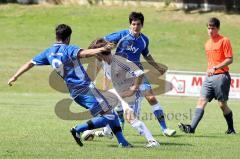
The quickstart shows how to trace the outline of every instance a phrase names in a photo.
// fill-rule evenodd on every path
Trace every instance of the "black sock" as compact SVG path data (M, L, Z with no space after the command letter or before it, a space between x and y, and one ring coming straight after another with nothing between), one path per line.
M229 113L224 115L225 118L228 126L228 129L234 130L233 123L233 116L232 111Z
M192 131L194 132L198 124L202 118L204 113L204 110L200 108L196 108L195 110L195 114L191 124Z

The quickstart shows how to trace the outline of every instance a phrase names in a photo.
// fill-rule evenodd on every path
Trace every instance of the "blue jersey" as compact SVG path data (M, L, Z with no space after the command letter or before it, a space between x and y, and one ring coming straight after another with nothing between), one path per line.
M147 37L143 34L141 32L140 36L136 37L133 36L130 30L123 30L111 34L104 37L104 39L110 42L112 42L117 43L116 54L126 58L136 64L142 69L142 67L140 63L140 58L141 54L146 57L149 53L148 47L149 43L149 41Z
M39 54L32 59L32 63L36 65L51 65L64 80L68 88L70 93L73 98L77 97L80 94L87 94L89 91L89 87L93 86L91 81L79 60L77 56L79 52L80 48L76 46L59 43L55 43L55 44Z

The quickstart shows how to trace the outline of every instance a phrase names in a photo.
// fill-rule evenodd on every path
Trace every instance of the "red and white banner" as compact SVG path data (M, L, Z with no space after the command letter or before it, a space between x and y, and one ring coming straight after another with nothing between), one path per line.
M165 93L165 95L182 96L199 96L202 84L205 78L205 73L201 72L196 72L178 71L168 71L166 74L166 80L171 83L172 83L172 90L169 91ZM231 78L232 78L231 82L231 86L229 94L229 98L231 98L240 99L240 74L231 74ZM166 90L168 89L167 87Z

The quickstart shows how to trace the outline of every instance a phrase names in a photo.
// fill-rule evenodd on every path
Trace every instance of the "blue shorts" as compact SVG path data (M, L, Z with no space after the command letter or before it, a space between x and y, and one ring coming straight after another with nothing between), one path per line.
M152 89L151 85L148 80L146 76L144 76L143 79L143 81L139 88L140 91L142 92L147 91Z
M84 94L80 94L74 98L74 101L81 106L87 109L90 109L91 113L94 116L98 116L96 115L103 113L101 112L105 112L111 108L109 104L103 95L95 88L89 88L89 90Z

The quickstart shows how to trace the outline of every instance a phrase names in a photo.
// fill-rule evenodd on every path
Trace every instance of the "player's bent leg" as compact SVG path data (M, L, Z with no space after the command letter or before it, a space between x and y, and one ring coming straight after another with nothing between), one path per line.
M71 129L71 132L76 142L81 146L83 146L83 144L80 137L82 132L86 131L87 130L91 130L103 127L109 124L113 132L117 138L119 145L121 145L121 147L130 147L131 143L130 145L125 138L122 133L122 129L121 129L119 121L117 115L114 113L110 113L112 114L107 114L103 116L97 117L94 118L86 122L87 123L77 125L76 127Z
M204 114L204 108L206 107L208 100L206 98L202 97L201 96L198 100L196 109L195 110L195 114L193 119L191 125L180 123L178 125L179 129L184 132L187 133L195 133L196 127L197 129L197 126L201 120Z
M149 148L153 147L158 147L160 145L154 138L149 130L143 122L137 119L138 118L134 115L134 111L130 108L126 110L125 109L125 113L126 119L131 125L139 134L140 135L145 137L148 143L148 144L144 146Z
M118 115L122 130L124 130L125 119L124 118L124 111L121 105L120 105L116 107L115 106L115 110L117 114Z
M106 117L101 116L100 117L96 117L90 120L85 123L81 124L79 124L75 127L70 130L72 134L72 135L77 143L81 146L83 146L83 144L81 140L81 135L84 131L88 130L92 130L98 128L103 127L108 123L108 119L104 118Z
M170 137L175 135L176 133L176 131L172 129L170 129L167 127L164 115L163 109L159 102L157 100L151 88L149 89L148 89L144 91L144 95L147 100L152 107L152 111L156 118L157 118L161 128L163 135L166 136Z
M116 137L118 141L120 147L131 147L133 146L129 143L128 142L123 135L122 130L120 126L120 122L119 122L117 114L113 111L114 112L110 115L112 116L108 116L109 120L109 125L113 133ZM106 114L105 116L107 117Z
M223 112L224 117L227 123L228 127L227 131L224 133L229 134L234 134L236 133L233 125L233 114L230 108L228 107L227 102L228 101L220 101L218 102L220 107Z
M82 144L81 145L79 144L81 140L80 139L80 133L84 132L82 131L90 130L103 127L109 124L114 133L118 140L119 144L121 144L124 148L124 146L128 146L130 145L126 140L123 135L122 132L118 118L115 112L110 111L110 113L108 110L108 114L106 113L105 112L104 116L99 116L94 118L90 120L86 123L77 125L75 128L71 129L72 134L77 143L81 146ZM101 110L102 107L106 103L108 106L108 103L104 97L102 97L103 100L99 100L103 102L99 102L95 96L91 94L90 95L88 94L87 96L83 96L79 95L80 96L74 100L79 104L82 105L91 110L93 116L94 116L102 112L104 113L104 110ZM101 97L101 93L100 96Z
M94 134L95 136L100 137L107 137L109 139L113 139L114 138L113 135L112 131L109 125L108 125L101 130L95 131Z
M158 102L151 88L150 90L146 90L144 93L144 95L146 99L151 106L157 104Z
M162 107L155 97L152 92L152 90L148 91L146 91L145 96L148 101L151 105L152 107L152 111L156 118L157 118L164 136L168 136L170 137L175 135L176 133L176 131L168 128L166 124L166 123L163 110Z

